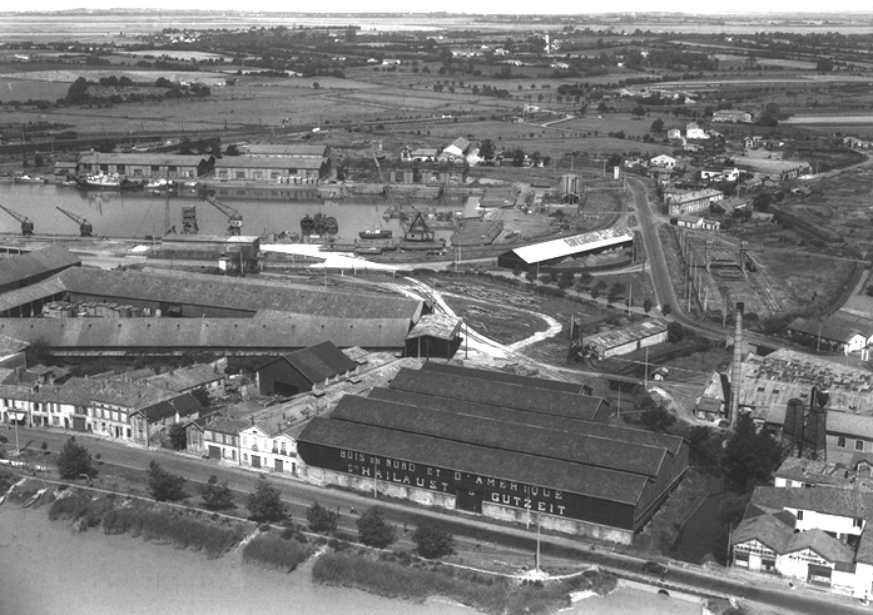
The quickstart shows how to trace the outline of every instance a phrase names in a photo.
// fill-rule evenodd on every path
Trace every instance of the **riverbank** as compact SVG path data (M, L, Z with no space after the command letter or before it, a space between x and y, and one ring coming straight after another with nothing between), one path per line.
M27 509L8 503L0 507L0 613L104 615L171 612L175 615L200 615L204 612L265 615L297 613L332 615L336 613L363 615L469 615L476 611L435 597L422 604L385 598L351 589L318 585L311 580L313 560L309 560L290 575L243 564L239 548L218 559L209 559L203 554L120 535L105 535L101 529L76 533L67 522L49 522L46 507ZM637 590L621 589L607 596L585 598L562 612L571 615L609 615L632 612L642 615L698 615L700 606L655 596Z

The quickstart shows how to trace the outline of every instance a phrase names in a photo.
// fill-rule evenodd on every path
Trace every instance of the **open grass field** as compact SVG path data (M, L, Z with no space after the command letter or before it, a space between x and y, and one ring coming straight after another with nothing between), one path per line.
M65 96L69 88L69 84L58 82L50 82L39 80L12 78L0 76L0 102L4 103L15 100L23 102L29 99L55 101Z

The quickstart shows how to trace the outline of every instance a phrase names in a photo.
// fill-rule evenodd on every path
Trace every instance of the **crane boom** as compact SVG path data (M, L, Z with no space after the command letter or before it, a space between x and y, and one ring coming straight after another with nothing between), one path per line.
M85 218L59 207L56 207L56 209L78 224L80 229L80 235L83 237L91 237L93 233L93 227L89 221Z
M241 234L243 219L242 215L235 209L210 196L204 196L204 200L205 200L227 216L228 221L228 225L227 229L228 235L234 236L238 236Z
M34 224L28 217L18 213L4 206L0 205L0 209L6 212L17 221L21 224L21 232L23 236L29 236L33 235L34 229Z

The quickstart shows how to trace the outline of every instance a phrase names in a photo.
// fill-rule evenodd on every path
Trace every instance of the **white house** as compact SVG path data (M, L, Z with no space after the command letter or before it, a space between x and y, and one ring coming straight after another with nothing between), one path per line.
M282 414L267 419L263 419L240 431L240 441L241 465L250 467L263 469L272 472L296 475L298 471L298 462L296 446L296 437L302 429L302 425L289 425Z
M663 168L671 169L675 168L677 161L675 158L663 154L652 158L649 162L651 166Z
M243 420L221 416L217 416L206 424L203 429L203 445L209 458L234 464L240 464L241 457L240 452L240 431L245 428L249 423Z
M704 140L710 138L709 134L695 123L691 122L686 125L686 138L689 139Z
M873 583L873 544L865 531L873 512L873 494L824 486L805 489L770 487L756 487L743 520L731 534L732 565L758 572L773 573L815 586L830 588L833 592L863 598L869 597Z

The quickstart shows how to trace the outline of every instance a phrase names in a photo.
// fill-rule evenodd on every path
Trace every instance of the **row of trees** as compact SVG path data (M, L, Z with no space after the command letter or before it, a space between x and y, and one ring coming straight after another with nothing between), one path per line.
M278 489L262 475L257 482L253 491L248 494L245 505L251 520L261 523L290 522L291 517ZM382 549L389 547L397 540L396 528L386 520L382 508L376 506L369 509L357 519L358 540L365 545ZM151 460L147 473L147 484L150 495L158 502L186 500L189 496L185 489L187 478L167 472L157 461ZM420 556L433 559L454 553L455 542L452 534L432 522L422 521L411 537ZM71 480L85 477L89 479L97 475L92 456L86 447L76 442L75 436L66 441L58 458L58 467L61 478ZM221 482L213 475L197 489L207 510L217 511L236 508L236 496L226 481ZM315 502L307 509L306 516L310 531L318 533L330 534L337 531L340 517L339 510L333 511Z

